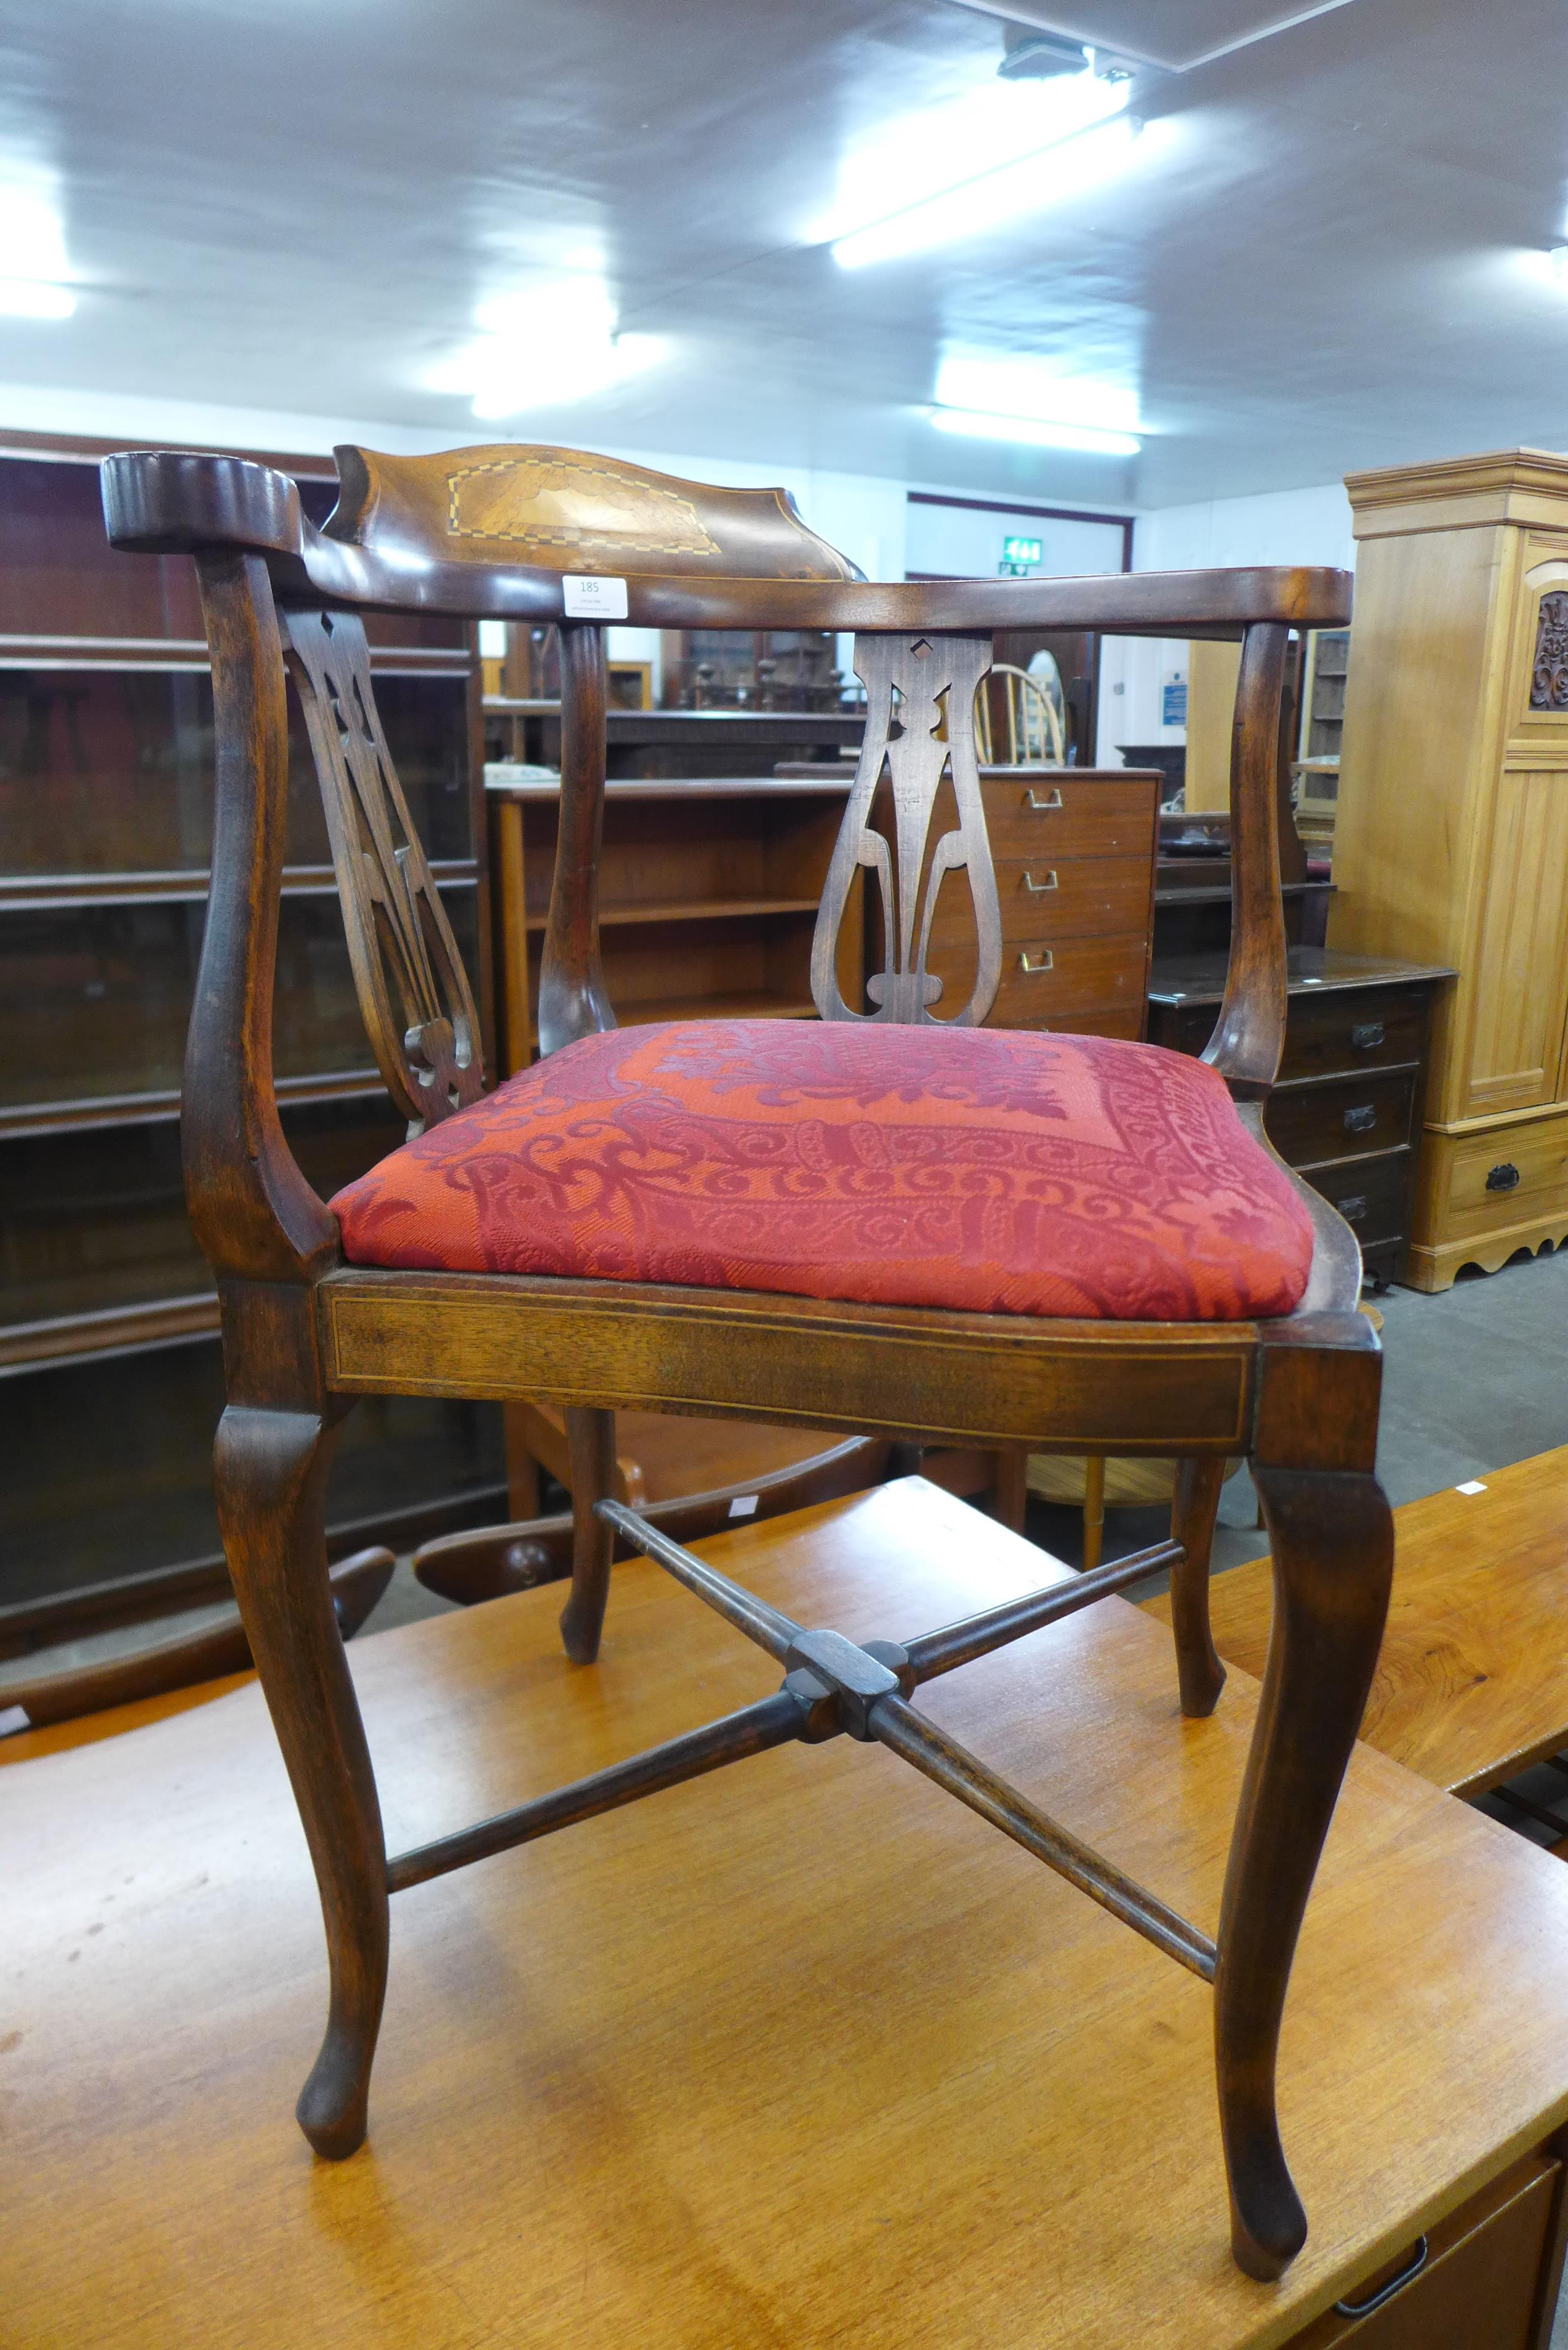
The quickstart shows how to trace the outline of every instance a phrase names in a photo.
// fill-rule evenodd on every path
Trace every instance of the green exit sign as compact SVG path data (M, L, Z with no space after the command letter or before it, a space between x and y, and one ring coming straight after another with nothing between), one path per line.
M1009 567L1025 567L1037 565L1042 561L1043 546L1039 537L1004 536L1002 561Z

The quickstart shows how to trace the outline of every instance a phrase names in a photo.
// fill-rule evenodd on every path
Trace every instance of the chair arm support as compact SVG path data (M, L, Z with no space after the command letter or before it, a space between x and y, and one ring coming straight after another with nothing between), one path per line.
M1251 623L1244 634L1233 724L1231 787L1232 870L1232 935L1224 995L1215 1029L1202 1057L1219 1070L1239 1099L1265 1100L1277 1075L1283 1049L1287 1007L1287 967L1275 800L1280 718L1287 629L1283 622Z
M603 979L598 927L598 871L602 845L607 756L605 650L603 629L597 623L562 623L560 627L562 765L556 857L541 965L538 1001L539 1050L545 1055L577 1039L617 1026Z
M295 1162L282 1131L273 1084L273 1005L286 822L288 754L285 673L266 564L258 555L213 552L197 556L197 567L212 659L216 743L214 829L210 899L185 1062L181 1126L188 1201L197 1241L221 1279L305 1282L337 1260L338 1227Z

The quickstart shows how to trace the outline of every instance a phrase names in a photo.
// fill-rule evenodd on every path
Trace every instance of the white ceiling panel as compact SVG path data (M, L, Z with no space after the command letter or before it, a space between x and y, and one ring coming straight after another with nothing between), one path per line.
M1568 8L1544 0L1356 0L1195 69L1136 84L1144 129L1118 177L937 251L847 272L820 239L849 156L877 137L941 147L940 105L957 89L983 109L1002 41L995 20L947 0L805 0L766 8L705 0L327 0L257 8L237 0L0 0L0 185L28 172L56 193L78 307L66 322L0 317L0 383L397 422L454 442L514 435L897 478L1049 504L1147 507L1334 480L1348 469L1521 442L1568 447L1568 292L1544 257L1568 233ZM566 257L595 260L620 329L658 340L659 360L599 394L560 393L497 427L443 381L489 301L520 299L523 339L556 350L566 331L544 297ZM1098 457L941 437L928 421L939 366L952 350L1027 358L1134 402L1145 433L1137 458ZM1125 39L1180 16L1194 37L1261 12L1256 0L1055 0L1062 16Z

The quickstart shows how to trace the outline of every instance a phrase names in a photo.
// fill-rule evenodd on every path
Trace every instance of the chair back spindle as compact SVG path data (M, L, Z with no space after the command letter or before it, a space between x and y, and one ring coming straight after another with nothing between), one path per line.
M278 615L286 662L298 693L317 773L359 1005L378 1066L413 1136L481 1097L483 1078L479 1024L466 972L398 778L376 707L364 624L353 614L294 609Z
M977 973L970 1002L948 1019L951 1025L979 1025L991 1008L1001 979L1001 910L976 764L975 695L992 661L990 637L863 634L856 638L854 666L867 692L866 730L856 775L819 908L811 966L812 998L825 1021L863 1018L902 1024L931 1023L943 983L927 969L931 926L946 876L962 871L967 877L978 941ZM859 867L876 874L880 896L882 968L866 982L872 1013L847 1004L839 987L836 962L838 935ZM929 839L943 779L950 784L959 826ZM886 776L894 825L892 844L873 824L874 805Z

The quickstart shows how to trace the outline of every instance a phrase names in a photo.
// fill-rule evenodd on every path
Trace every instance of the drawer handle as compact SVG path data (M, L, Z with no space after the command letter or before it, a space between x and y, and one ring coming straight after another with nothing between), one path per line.
M1375 1104L1348 1107L1344 1114L1344 1128L1347 1133L1355 1134L1370 1131L1376 1123L1376 1111Z
M1518 1167L1509 1162L1505 1162L1491 1169L1486 1178L1485 1188L1488 1192L1507 1192L1517 1187L1521 1180Z
M1386 1041L1386 1024L1381 1020L1353 1026L1350 1032L1350 1043L1354 1049L1364 1051L1375 1049Z
M1051 950L1045 948L1040 960L1032 960L1028 951L1021 951L1018 957L1018 968L1025 974L1033 975L1051 972L1054 967L1054 956Z
M1341 1201L1338 1204L1340 1213L1346 1222L1354 1225L1365 1220L1367 1211L1367 1199L1362 1195L1354 1195Z
M1061 809L1063 804L1060 787L1054 787L1042 798L1032 786L1028 791L1026 805L1032 811L1044 812Z
M1025 890L1032 894L1043 894L1058 889L1057 872L1052 868L1043 881L1036 881L1032 873L1025 871L1023 877L1023 884Z
M1375 2294L1361 2302L1340 2300L1334 2303L1334 2313L1349 2319L1364 2318L1384 2305L1416 2278L1426 2266L1428 2255L1428 2239L1424 2233L1417 2240L1409 2262Z

